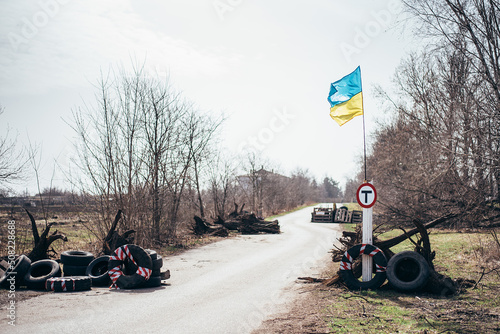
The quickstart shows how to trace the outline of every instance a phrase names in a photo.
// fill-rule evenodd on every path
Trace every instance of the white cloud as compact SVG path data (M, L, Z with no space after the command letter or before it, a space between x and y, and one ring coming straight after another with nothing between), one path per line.
M191 43L169 36L158 27L154 27L133 12L130 2L121 0L101 1L70 2L61 7L48 23L38 28L37 32L32 35L23 37L24 23L43 11L40 7L31 9L33 15L25 14L25 10L18 5L6 6L10 16L19 19L6 21L0 26L3 37L16 30L24 42L16 45L2 43L0 47L1 57L0 69L3 79L0 86L4 95L35 92L45 92L57 86L88 85L88 81L94 81L98 76L101 69L105 71L110 67L121 64L126 67L130 66L131 60L146 61L146 69L151 71L170 72L178 76L215 75L226 73L239 62L240 56L216 49L203 49Z

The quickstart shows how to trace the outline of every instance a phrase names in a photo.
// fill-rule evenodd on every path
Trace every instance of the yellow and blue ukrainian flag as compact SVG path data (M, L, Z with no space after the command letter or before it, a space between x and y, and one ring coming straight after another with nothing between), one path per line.
M357 116L363 115L363 109L362 88L360 67L358 66L354 71L341 79L331 84L330 92L328 97L331 107L330 112L330 116L341 126Z

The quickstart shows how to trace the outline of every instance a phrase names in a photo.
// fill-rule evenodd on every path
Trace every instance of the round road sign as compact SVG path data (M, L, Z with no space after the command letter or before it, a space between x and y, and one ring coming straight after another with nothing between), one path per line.
M358 204L362 207L367 209L372 207L375 203L377 198L377 194L375 188L372 184L368 183L363 183L358 189L356 193L356 196Z

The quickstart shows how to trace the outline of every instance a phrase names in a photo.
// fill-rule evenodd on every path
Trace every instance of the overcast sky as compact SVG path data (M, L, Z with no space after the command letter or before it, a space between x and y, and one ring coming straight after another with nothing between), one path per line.
M223 143L233 153L250 146L279 166L281 171L287 174L297 167L309 170L318 180L328 175L342 183L356 172L356 162L362 151L362 117L358 117L340 128L330 117L327 99L330 84L361 66L367 130L373 132L376 120L385 117L382 105L374 96L374 85L388 86L397 66L413 45L408 32L402 33L399 1L359 0L355 1L317 0L304 1L290 0L85 0L40 0L36 1L0 0L0 105L6 109L0 117L0 134L4 135L8 127L22 145L28 138L42 147L41 187L49 186L56 160L61 168L69 168L73 148L71 141L74 135L67 122L71 122L71 112L87 101L94 102L95 85L101 73L121 67L130 68L133 61L144 63L146 72L163 77L169 76L174 86L201 109L229 117L224 124ZM15 187L35 192L36 187L33 179ZM62 186L64 176L57 168L53 183Z

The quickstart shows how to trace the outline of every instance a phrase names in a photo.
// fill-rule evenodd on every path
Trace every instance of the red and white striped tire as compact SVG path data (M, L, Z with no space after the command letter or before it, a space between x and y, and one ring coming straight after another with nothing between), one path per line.
M108 274L111 279L113 287L124 289L132 289L138 287L149 279L152 273L152 261L150 255L142 248L140 246L129 244L120 247L116 249L109 259L108 266ZM131 267L134 271L129 274Z
M47 279L45 285L45 289L48 291L62 292L83 291L91 289L91 278L87 276L67 276L65 277L54 277Z
M377 289L386 281L386 274L387 260L382 250L375 246L368 244L358 244L346 251L343 256L340 265L340 275L347 287L352 290L358 290ZM352 264L362 254L370 255L373 259L373 267L375 274L371 280L364 282L357 279L352 270Z

